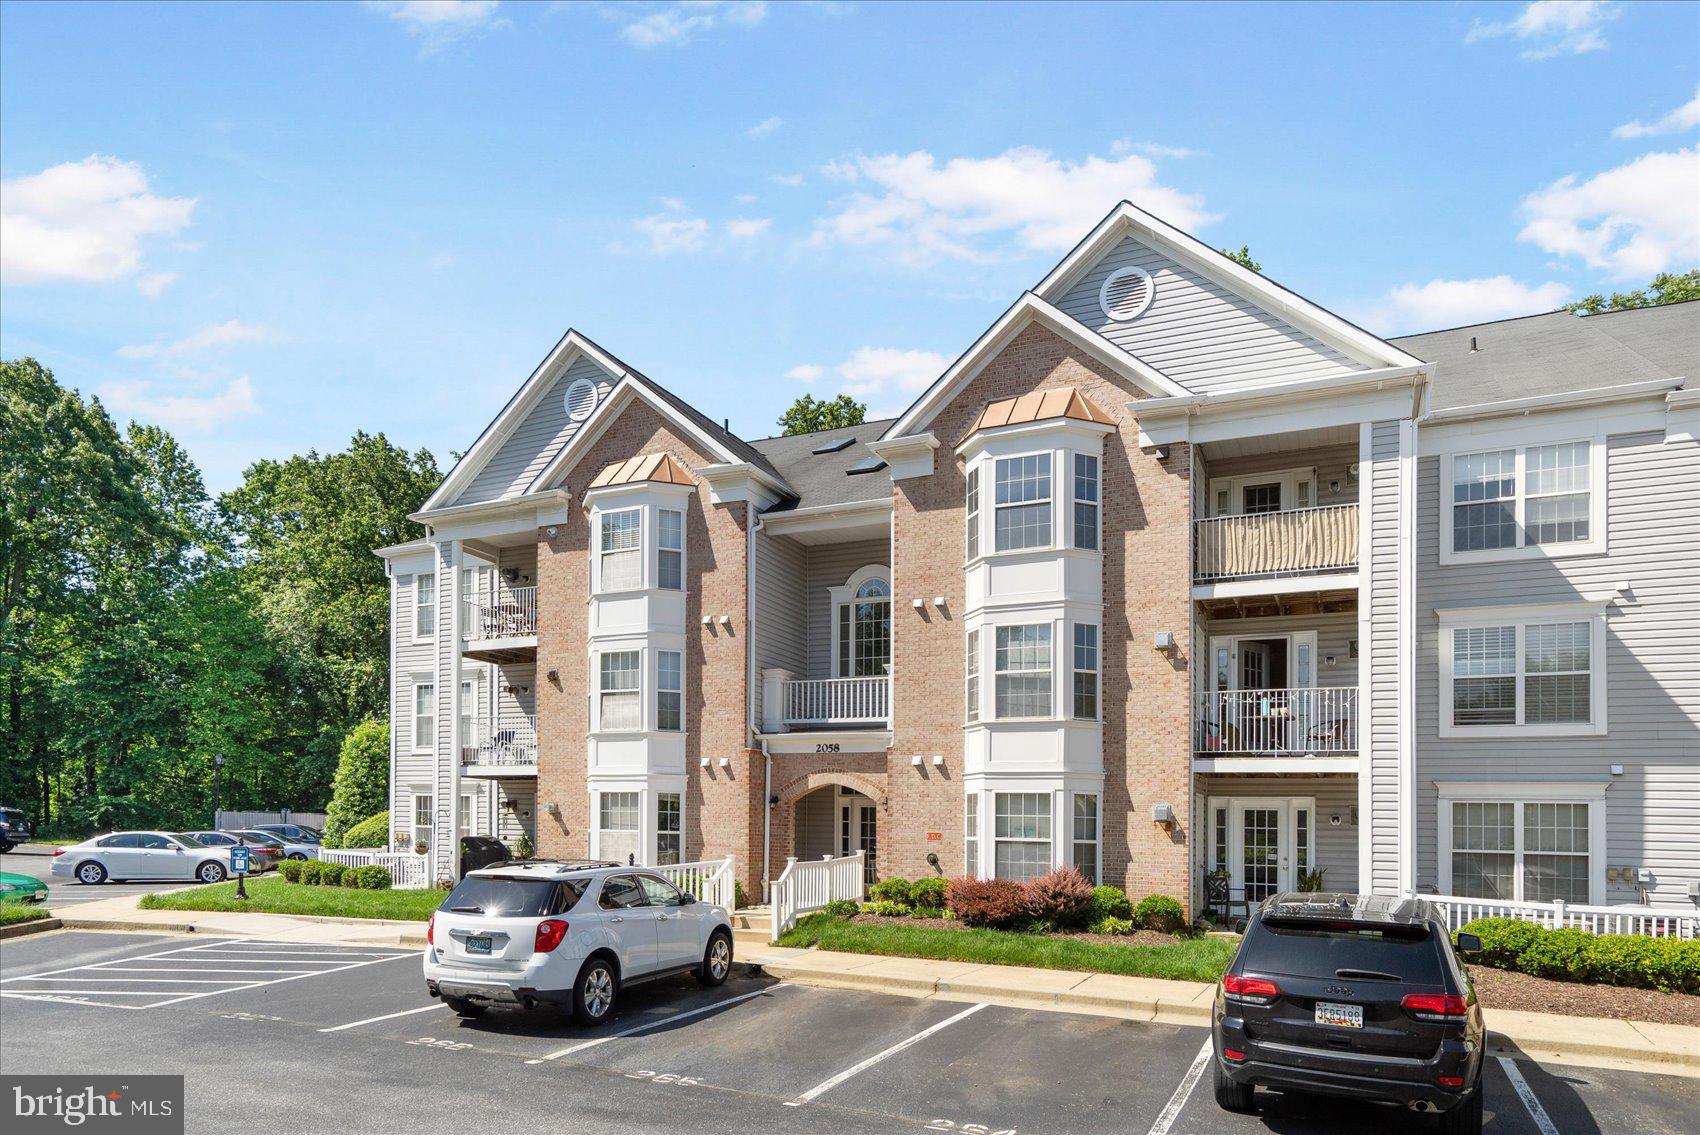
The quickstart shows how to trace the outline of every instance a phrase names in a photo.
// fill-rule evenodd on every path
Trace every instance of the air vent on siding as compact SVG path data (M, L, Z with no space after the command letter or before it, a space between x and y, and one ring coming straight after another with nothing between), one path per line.
M1141 268L1129 266L1115 271L1106 278L1100 290L1099 301L1104 314L1114 321L1129 321L1141 315L1150 305L1153 295L1153 282L1150 274Z
M596 384L588 378L578 378L569 384L564 394L565 409L571 421L582 421L588 417L596 406L598 395Z

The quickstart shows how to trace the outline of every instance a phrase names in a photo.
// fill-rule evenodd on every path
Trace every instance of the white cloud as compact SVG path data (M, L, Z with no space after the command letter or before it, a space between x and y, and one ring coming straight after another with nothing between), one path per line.
M744 204L754 204L758 199L755 195L749 194L739 194L734 198L737 203Z
M749 239L759 235L770 227L772 223L772 218L737 218L725 223L729 236L738 240Z
M1474 279L1435 279L1423 284L1407 284L1391 289L1384 304L1368 322L1387 329L1388 334L1437 329L1553 310L1564 304L1571 290L1556 281L1530 286L1505 275Z
M621 23L621 36L635 46L642 48L683 45L702 33L724 25L749 27L762 23L769 12L766 0L682 0L640 15L632 7L607 8L603 14Z
M429 54L467 36L510 25L498 16L499 0L365 0L365 6L370 10L384 14L422 41L422 53Z
M1644 123L1638 120L1623 124L1613 129L1613 136L1622 139L1631 139L1654 135L1682 132L1700 125L1700 90L1694 98L1651 123Z
M1186 147L1166 145L1152 142L1134 142L1128 139L1121 139L1111 143L1110 154L1117 157L1130 153L1141 153L1153 158L1182 159L1204 155L1204 151Z
M779 116L771 116L749 128L746 132L747 136L753 139L762 139L772 134L784 125L784 119Z
M772 175L770 180L780 185L788 187L796 187L802 185L805 179L803 174L788 174L786 175Z
M1539 60L1567 54L1580 54L1602 50L1608 46L1603 33L1605 24L1621 14L1617 6L1604 0L1533 0L1514 20L1493 23L1475 22L1466 36L1466 44L1509 35L1526 44L1520 55L1525 60Z
M710 225L705 219L681 215L684 207L682 203L663 201L670 211L650 215L634 222L636 228L648 238L650 250L661 254L701 251Z
M142 244L145 238L175 235L189 224L196 199L164 197L149 192L149 178L138 164L94 154L80 161L58 164L38 173L0 183L0 273L9 284L108 282L135 276L142 268ZM142 280L143 291L164 286L158 275Z
M1668 269L1691 267L1700 257L1700 155L1692 148L1673 152L1652 152L1583 181L1571 174L1528 196L1521 205L1528 221L1518 238L1557 256L1579 256L1591 268L1603 271L1618 279L1642 279Z
M143 294L151 298L158 297L177 277L177 273L167 272L148 274L137 281L137 289Z
M154 358L173 359L239 343L276 341L280 336L274 328L232 319L223 323L207 325L175 341L140 345L128 345L120 347L117 352L121 357L132 359Z
M1159 183L1155 162L1138 154L1106 159L1092 154L1077 162L1060 160L1044 149L1022 146L989 158L953 158L942 163L927 151L857 158L823 167L824 175L864 187L836 204L837 211L816 221L814 243L882 247L900 262L918 264L943 259L983 262L1031 253L1055 254L1069 249L1118 202L1125 198L1185 230L1214 222L1200 198Z
M838 379L837 391L869 403L872 416L884 416L906 405L942 373L950 360L942 354L928 351L864 346L857 349L831 369ZM816 364L804 364L786 372L786 376L807 383L814 383L826 377L828 369Z
M156 393L151 383L136 381L106 383L97 392L111 410L135 419L153 422L174 430L189 432L205 432L256 412L258 408L249 376L243 375L230 381L223 389L204 394L176 394Z

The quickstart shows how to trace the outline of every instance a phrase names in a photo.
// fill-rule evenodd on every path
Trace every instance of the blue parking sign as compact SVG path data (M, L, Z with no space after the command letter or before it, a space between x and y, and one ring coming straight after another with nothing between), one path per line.
M250 852L247 847L239 846L232 849L231 853L232 869L235 873L244 874L250 870L249 860Z

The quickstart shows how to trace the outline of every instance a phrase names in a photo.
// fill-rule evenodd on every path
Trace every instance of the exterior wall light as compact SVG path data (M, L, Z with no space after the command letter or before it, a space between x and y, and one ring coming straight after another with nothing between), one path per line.
M1153 642L1153 649L1160 651L1166 651L1174 649L1176 645L1174 633L1166 631L1159 631L1154 633Z

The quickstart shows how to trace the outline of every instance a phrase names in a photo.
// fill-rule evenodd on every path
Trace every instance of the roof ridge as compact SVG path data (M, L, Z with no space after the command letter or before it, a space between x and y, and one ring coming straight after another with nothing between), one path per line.
M1484 327L1561 314L1571 314L1564 307L1552 310L1458 325L1431 329L1426 331L1406 333L1402 335L1390 337L1388 342L1464 330L1475 327Z

